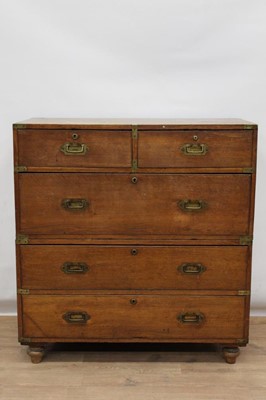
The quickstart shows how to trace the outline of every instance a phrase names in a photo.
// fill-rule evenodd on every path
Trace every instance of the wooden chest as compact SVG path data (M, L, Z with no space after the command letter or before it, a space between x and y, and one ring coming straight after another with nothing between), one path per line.
M241 120L150 120L32 119L14 124L14 141L18 306L19 341L30 346L29 353L33 362L41 362L46 344L53 342L177 342L216 343L222 346L226 362L234 363L239 351L238 346L245 346L248 341L251 263L254 205L257 125Z

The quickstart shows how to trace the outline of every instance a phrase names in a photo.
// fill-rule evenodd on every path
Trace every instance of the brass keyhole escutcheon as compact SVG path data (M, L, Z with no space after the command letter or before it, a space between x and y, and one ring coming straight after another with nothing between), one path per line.
M131 249L131 254L134 256L138 254L138 250L134 248L135 249Z
M79 135L77 133L73 133L72 136L72 137L74 140L79 138Z
M131 300L130 298L130 302L132 305L136 305L137 303L137 299L133 298Z
M198 136L196 135L194 135L193 138L194 141L197 141L198 140Z
M134 178L133 176L131 180L133 184L136 184L138 182L138 178L134 176Z

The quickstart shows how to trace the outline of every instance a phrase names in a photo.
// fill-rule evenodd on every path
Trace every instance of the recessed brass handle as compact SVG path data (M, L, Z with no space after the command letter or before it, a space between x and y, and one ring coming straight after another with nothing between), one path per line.
M179 271L183 274L192 275L198 275L206 271L206 267L199 263L185 263L177 267L178 271Z
M195 156L199 156L207 154L208 148L206 144L198 144L192 143L194 144L184 144L181 148L181 152L182 152L186 155Z
M77 211L86 209L88 206L89 202L85 199L63 199L62 202L62 207L66 209L67 210Z
M177 319L180 320L178 321L184 324L199 324L203 322L204 318L205 318L203 314L199 312L188 312L184 313L179 313L181 314L177 315Z
M88 316L88 313L84 311L71 311L67 312L62 316L65 321L69 323L78 324L85 324L91 318L89 314Z
M61 146L60 149L65 155L85 155L88 150L88 146L86 144L82 143L78 143L74 142L76 143L66 143Z
M86 273L89 269L88 265L86 263L72 262L66 262L62 265L61 270L66 274L82 274Z
M207 207L207 203L201 200L189 200L186 199L179 201L178 204L181 209L185 211L199 211Z

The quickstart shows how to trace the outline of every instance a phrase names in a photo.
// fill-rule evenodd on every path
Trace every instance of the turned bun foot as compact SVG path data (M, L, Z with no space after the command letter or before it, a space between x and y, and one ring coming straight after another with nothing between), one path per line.
M35 364L40 363L42 360L44 356L45 352L45 348L43 347L29 347L27 352L31 359L31 362Z
M223 350L223 356L226 362L230 364L235 364L236 360L240 353L240 351L238 347L224 347Z

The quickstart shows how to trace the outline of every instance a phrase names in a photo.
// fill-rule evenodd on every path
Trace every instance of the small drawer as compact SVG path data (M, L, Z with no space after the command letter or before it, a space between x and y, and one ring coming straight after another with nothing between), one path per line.
M30 167L88 167L92 168L111 167L131 167L131 131L86 130L86 129L77 130L57 129L22 129L18 131L18 164Z
M249 276L250 252L249 246L137 246L133 247L127 246L54 245L22 245L19 250L22 286L29 289L67 289L119 289L123 290L132 289L180 289L237 290L247 288Z
M244 336L245 306L245 297L241 296L177 296L163 295L159 296L145 295L67 295L54 295L29 295L23 296L23 333L25 337L34 338L69 339L99 339L127 339L131 341L160 340L181 341L179 340L194 341L222 340L229 339L233 340Z
M150 167L153 168L182 168L186 167L209 168L231 168L252 167L252 131L239 130L229 131L216 130L212 131L196 130L191 130L187 131L139 131L139 145L138 152L140 168Z

